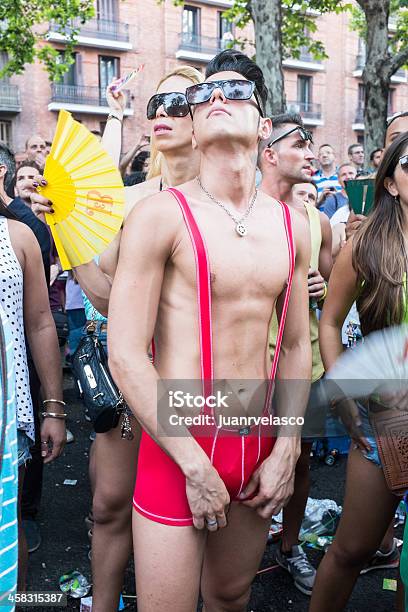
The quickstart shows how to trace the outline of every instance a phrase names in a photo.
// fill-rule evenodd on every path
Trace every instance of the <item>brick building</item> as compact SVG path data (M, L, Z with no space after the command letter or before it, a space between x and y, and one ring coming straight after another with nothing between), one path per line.
M131 84L124 128L124 150L150 130L145 115L146 102L153 93L157 82L165 72L180 64L190 64L202 69L207 61L225 46L232 26L222 18L222 12L232 4L232 0L186 0L184 7L176 7L171 0L166 0L160 4L155 0L96 0L96 16L81 29L74 63L60 84L51 84L43 68L38 64L28 66L24 74L0 82L0 139L8 141L17 152L24 151L26 138L36 132L51 140L59 109L65 108L91 129L102 131L108 111L104 99L104 88L113 75L125 74L144 62L145 68ZM365 55L364 45L356 33L350 31L348 14L336 15L316 16L318 24L318 38L323 41L329 58L319 63L304 51L298 60L290 59L284 61L285 85L289 109L300 111L318 143L331 142L337 148L339 161L345 158L347 146L363 138L363 106L364 94L361 78ZM393 77L389 103L390 113L408 109L408 88L406 71L402 70ZM64 34L51 28L49 39L57 49L64 50ZM253 32L249 27L244 36L253 40Z

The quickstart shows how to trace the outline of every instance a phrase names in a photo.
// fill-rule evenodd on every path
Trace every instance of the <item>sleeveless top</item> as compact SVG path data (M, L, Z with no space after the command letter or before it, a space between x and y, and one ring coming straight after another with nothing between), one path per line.
M24 333L23 298L23 272L12 246L10 238L7 219L0 216L0 304L5 312L10 325L14 348L17 418L17 425L18 429L24 430L27 436L33 440L35 440L33 409L30 390L26 348Z
M312 364L311 381L314 382L320 379L324 373L324 367L320 353L319 344L318 328L319 324L316 311L315 309L309 308L309 320L310 334L312 349ZM319 211L313 206L309 204L305 204L306 211L308 216L311 240L311 258L310 267L315 270L318 269L320 251L322 238ZM275 347L278 324L276 313L274 313L271 321L269 337L269 346L272 355Z

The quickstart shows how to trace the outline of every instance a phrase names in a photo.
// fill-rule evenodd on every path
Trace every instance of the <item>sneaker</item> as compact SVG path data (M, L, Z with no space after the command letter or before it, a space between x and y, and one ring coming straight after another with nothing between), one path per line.
M75 439L73 434L72 433L68 428L66 431L66 443L68 444L74 442Z
M39 527L37 523L34 519L22 519L22 526L27 540L28 552L31 553L35 551L40 547L41 543L41 537Z
M276 554L276 562L284 569L290 573L294 581L294 584L298 590L307 595L311 596L316 574L316 571L309 561L305 553L300 545L294 545L292 549L291 553L284 553L279 545L277 549Z
M399 567L400 555L397 546L397 541L394 537L392 549L388 553L384 553L378 550L375 554L361 571L360 574L365 574L373 570L382 569L391 569Z

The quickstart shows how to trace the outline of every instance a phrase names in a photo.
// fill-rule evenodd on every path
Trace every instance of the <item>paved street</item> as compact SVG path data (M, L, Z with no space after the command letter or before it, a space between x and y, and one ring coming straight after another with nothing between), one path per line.
M80 403L77 399L71 377L65 376L65 383L69 417L68 425L75 437L75 442L66 447L64 454L56 463L46 467L40 524L43 541L39 550L30 555L28 590L58 590L58 577L76 568L90 580L90 563L88 556L89 545L84 520L90 506L90 495L87 471L91 426L84 420ZM309 599L294 588L288 575L279 568L259 575L254 584L250 608L255 612L307 612ZM346 612L391 612L394 608L394 593L382 590L383 577L396 578L396 571L384 572L380 570L360 578ZM311 496L319 498L329 497L341 504L345 477L345 462L343 458L330 468L314 459L312 466L312 487ZM130 563L126 575L124 595L135 595L132 563ZM274 565L273 547L267 546L261 568ZM68 610L79 610L79 601L70 599L68 605ZM135 599L126 598L127 609L136 610ZM320 554L311 550L311 558L316 566L319 562ZM65 479L78 480L75 486L62 485Z

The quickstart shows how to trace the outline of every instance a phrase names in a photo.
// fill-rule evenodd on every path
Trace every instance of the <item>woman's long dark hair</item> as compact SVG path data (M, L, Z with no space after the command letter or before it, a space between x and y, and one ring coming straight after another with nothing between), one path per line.
M17 220L16 216L12 213L6 205L3 199L0 196L0 216L10 219Z
M405 293L404 279L407 272L407 256L404 239L404 230L408 217L408 210L404 211L399 199L392 196L385 187L384 180L388 177L393 177L400 158L408 148L408 131L398 137L387 150L379 167L376 178L373 210L368 219L360 228L354 240L352 262L357 274L360 288L357 304L363 334L401 323L408 305Z

